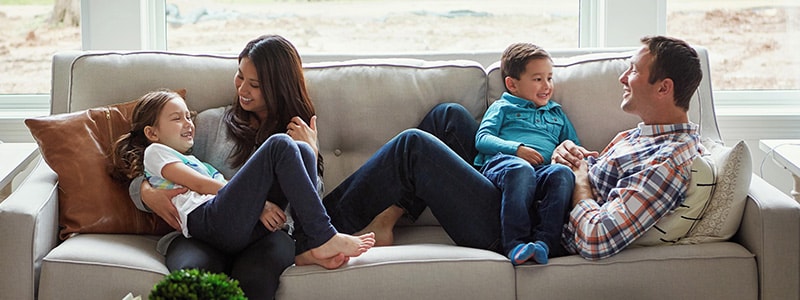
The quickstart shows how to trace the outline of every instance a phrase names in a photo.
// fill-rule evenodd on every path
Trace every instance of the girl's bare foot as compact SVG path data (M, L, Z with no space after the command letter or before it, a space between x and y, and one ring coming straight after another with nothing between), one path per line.
M323 259L319 259L313 256L310 251L307 251L295 257L295 264L299 266L310 265L319 265L329 270L336 269L340 267L348 262L350 258L341 253L335 256L329 258Z
M375 245L375 234L371 232L366 234L355 236L339 233L336 234L330 239L322 245L316 248L309 250L314 258L323 259L333 257L341 253L348 257L357 257Z
M393 229L396 223L404 213L403 209L395 205L392 205L379 214L363 229L354 234L358 235L370 232L375 232L375 246L391 246L393 243Z

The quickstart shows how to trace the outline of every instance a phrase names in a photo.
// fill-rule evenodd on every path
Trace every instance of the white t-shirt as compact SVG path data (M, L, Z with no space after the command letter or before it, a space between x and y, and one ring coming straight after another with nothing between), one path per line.
M145 175L149 183L154 187L160 189L175 189L183 187L164 178L161 172L162 168L168 164L173 163L183 163L202 174L223 182L226 182L221 173L209 165L202 162L192 155L184 155L165 145L157 143L153 143L145 149L144 156L144 165ZM187 216L196 208L216 196L211 194L201 194L191 190L176 196L171 199L179 214L182 233L187 238L191 237L187 227Z

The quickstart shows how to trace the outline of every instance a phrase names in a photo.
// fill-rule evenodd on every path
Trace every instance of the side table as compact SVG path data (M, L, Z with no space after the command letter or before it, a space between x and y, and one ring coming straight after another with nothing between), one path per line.
M22 171L39 155L38 146L36 143L0 143L0 201L6 198L11 192L11 183L14 177Z
M759 148L767 153L767 155L772 157L772 160L789 171L793 175L794 186L791 192L791 196L800 203L800 140L794 139L768 139L768 140L759 140Z

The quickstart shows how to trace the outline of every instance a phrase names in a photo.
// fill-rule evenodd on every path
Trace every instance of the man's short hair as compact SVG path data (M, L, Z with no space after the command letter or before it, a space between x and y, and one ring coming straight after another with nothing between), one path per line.
M682 40L676 38L661 36L646 36L641 39L642 44L646 46L653 57L653 62L650 72L649 83L652 84L659 80L670 78L674 84L674 96L676 105L688 111L692 97L699 85L703 75L700 65L700 61L697 53L689 44Z

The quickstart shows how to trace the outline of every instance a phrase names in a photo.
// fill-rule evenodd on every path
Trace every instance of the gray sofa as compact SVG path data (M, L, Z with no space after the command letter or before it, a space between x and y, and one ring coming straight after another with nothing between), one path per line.
M292 266L283 273L277 299L736 299L800 299L800 205L753 174L738 233L728 241L687 245L629 248L610 258L593 262L576 256L551 259L549 264L512 266L502 254L455 246L429 212L414 224L404 224L396 229L396 246L374 248L335 271L313 266ZM462 56L421 55L400 59L385 57L361 60L334 61L332 57L305 57L305 72L311 96L318 110L321 148L326 164L325 186L330 190L362 164L376 149L401 130L415 126L429 109L441 102L460 102L478 118L503 89L496 62L500 55L491 53L475 53ZM79 234L64 241L58 241L58 177L41 159L20 186L0 206L0 299L120 299L128 293L144 296L167 272L163 257L155 251L158 236L119 234ZM227 105L235 92L231 81L237 65L236 56L163 52L63 52L53 56L52 114L71 112L134 99L148 91L159 87L186 88L189 107L198 111ZM555 59L556 100L564 106L587 149L601 150L618 131L634 127L638 119L618 109L622 91L617 77L628 67L629 49L558 49L551 51ZM691 120L700 124L702 137L721 141L714 113L707 52L700 47L705 77L689 111Z

